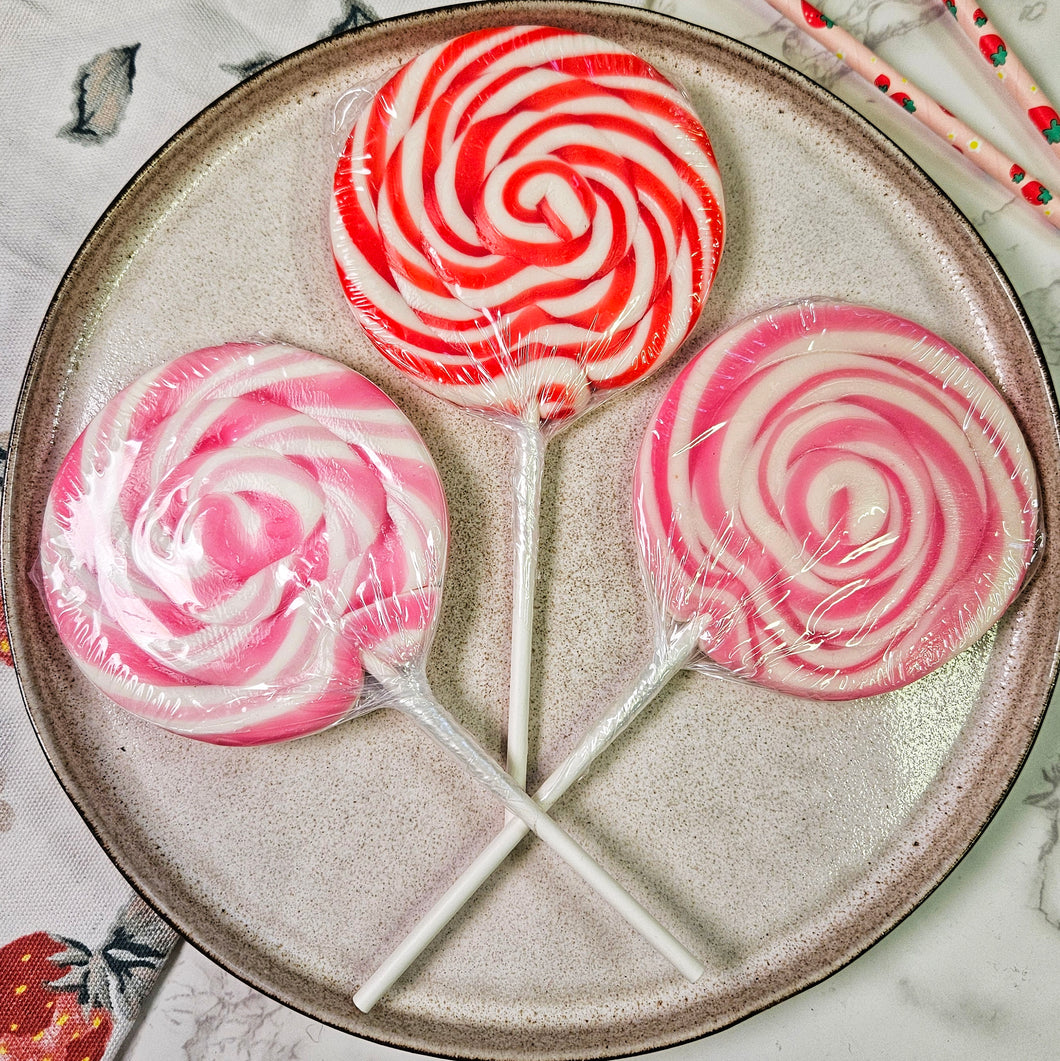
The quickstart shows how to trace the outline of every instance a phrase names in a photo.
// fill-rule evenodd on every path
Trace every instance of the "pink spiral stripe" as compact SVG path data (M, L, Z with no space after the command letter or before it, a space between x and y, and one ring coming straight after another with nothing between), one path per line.
M45 598L62 639L86 675L121 706L170 730L217 743L252 744L296 737L335 724L354 712L366 670L422 658L433 627L443 574L447 527L443 491L430 455L412 425L384 394L359 374L329 359L287 346L246 343L195 351L146 374L109 401L76 441L52 485L42 531L41 557Z
M825 699L847 699L895 689L931 671L982 636L1007 608L1027 577L1038 543L1039 503L1031 455L1009 408L980 371L952 346L912 322L872 309L839 304L796 303L748 320L712 341L682 372L663 402L641 449L635 484L635 525L647 576L664 607L676 620L703 622L702 647L712 660L739 675L782 691Z
M433 48L393 74L358 117L335 173L331 218L332 243L338 273L357 318L380 351L429 390L462 406L557 422L584 410L594 399L643 377L679 346L697 320L716 271L723 238L722 196L718 168L707 136L685 98L650 65L618 46L594 37L546 27L512 27L474 32Z

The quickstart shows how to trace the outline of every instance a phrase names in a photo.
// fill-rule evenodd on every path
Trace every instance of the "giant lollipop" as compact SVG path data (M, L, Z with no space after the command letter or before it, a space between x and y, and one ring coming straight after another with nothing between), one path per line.
M477 31L434 47L402 68L377 92L352 129L335 173L331 229L335 260L346 295L370 339L391 361L436 395L494 418L516 435L513 626L508 763L512 775L525 782L532 610L543 455L546 439L593 404L648 374L682 343L698 318L717 268L723 232L720 180L709 140L686 99L654 67L615 44L569 30L523 26Z
M1039 540L1039 503L1033 462L1012 413L988 380L959 351L918 325L877 310L836 303L800 302L756 316L717 337L683 370L665 397L642 444L634 485L634 521L643 570L657 614L654 656L635 682L534 795L547 810L680 670L695 660L711 659L713 667L798 696L848 699L898 688L935 669L983 635L1011 603L1028 575ZM369 1009L526 835L523 823L511 820L354 997L361 1009Z
M217 743L252 744L306 735L378 707L395 707L414 719L692 980L703 970L700 964L528 797L433 698L425 677L425 662L440 602L447 537L446 508L440 480L429 453L411 423L381 391L359 374L319 355L281 345L233 344L190 353L148 373L110 400L82 433L63 462L50 494L42 528L41 557L44 597L63 641L86 676L126 710L174 732Z
M650 580L672 619L701 627L701 647L711 660L742 677L782 691L822 699L849 699L896 689L928 673L980 638L1006 609L1024 582L1036 546L1039 510L1036 475L1026 443L1008 406L986 378L956 349L916 324L875 310L841 304L797 303L752 319L713 343L671 387L642 450L636 478L635 527Z

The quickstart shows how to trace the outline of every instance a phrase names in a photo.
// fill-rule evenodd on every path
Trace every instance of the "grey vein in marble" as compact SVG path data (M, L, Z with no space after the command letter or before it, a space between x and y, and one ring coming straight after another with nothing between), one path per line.
M1039 885L1038 908L1049 923L1060 930L1060 758L1042 772L1046 787L1041 791L1027 797L1025 802L1046 812L1051 818L1049 835L1039 854Z
M306 1033L305 1022L277 1003L203 960L180 971L186 973L189 969L199 974L166 985L165 1013L170 1023L177 1026L182 1037L180 1057L185 1061L263 1061L299 1061L308 1057L313 1044Z

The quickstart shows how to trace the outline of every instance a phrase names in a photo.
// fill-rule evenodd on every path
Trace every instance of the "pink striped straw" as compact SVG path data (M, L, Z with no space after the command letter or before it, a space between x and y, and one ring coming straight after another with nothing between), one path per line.
M1060 230L1060 212L1049 189L1029 175L1026 169L1009 158L873 52L806 0L768 0L769 4L782 15L829 50L853 70L886 94L914 118L956 149L996 182L1007 187L1015 186L1024 201L1036 209L1048 223Z
M968 0L942 0L944 6L951 13L966 37L976 48L976 52L988 66L994 69L999 80L1029 119L1033 126L1060 158L1060 117L1028 70L993 27L983 9Z

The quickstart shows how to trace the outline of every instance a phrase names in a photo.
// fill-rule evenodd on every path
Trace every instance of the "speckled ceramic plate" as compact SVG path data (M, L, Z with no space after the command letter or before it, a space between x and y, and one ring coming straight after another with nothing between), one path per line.
M930 677L894 695L847 704L805 702L693 673L682 673L556 811L559 819L707 963L701 982L688 985L538 844L525 844L392 994L367 1016L354 1010L351 993L501 824L501 812L398 715L383 712L290 745L242 750L201 745L159 732L111 707L73 671L30 581L45 495L60 458L104 398L139 372L187 349L238 337L277 337L344 359L384 386L418 424L437 457L452 504L453 541L444 613L429 665L434 690L498 756L506 701L510 509L509 442L497 429L424 396L375 355L354 326L332 274L323 206L336 154L329 122L338 96L443 39L485 24L551 22L610 36L656 63L688 91L714 140L728 194L729 242L698 338L774 302L811 294L867 302L920 321L968 352L1005 390L1041 467L1047 521L1060 528L1056 416L1047 377L1023 315L997 266L945 197L890 144L825 92L745 47L654 13L579 3L515 4L452 9L377 25L297 54L246 82L187 126L137 177L106 214L76 259L50 310L33 357L15 431L5 507L3 574L19 677L43 744L62 782L117 865L180 930L236 974L311 1016L382 1042L444 1055L498 1058L597 1057L634 1053L708 1034L816 981L855 957L917 905L967 850L1002 799L1027 752L1049 695L1056 659L1060 566L1048 547L1034 582L989 638ZM684 356L668 372L597 410L555 441L548 452L533 694L532 782L548 773L647 657L651 632L630 527L631 460L652 410Z

